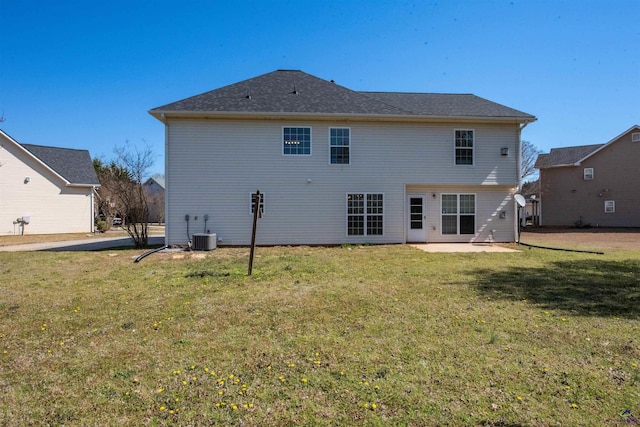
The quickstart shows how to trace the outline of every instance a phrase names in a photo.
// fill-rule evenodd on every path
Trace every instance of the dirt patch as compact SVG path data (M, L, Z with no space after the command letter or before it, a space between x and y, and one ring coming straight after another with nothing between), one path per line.
M640 228L588 228L584 229L566 228L531 228L522 232L520 238L520 242L544 246L577 248L588 249L633 249L640 250Z

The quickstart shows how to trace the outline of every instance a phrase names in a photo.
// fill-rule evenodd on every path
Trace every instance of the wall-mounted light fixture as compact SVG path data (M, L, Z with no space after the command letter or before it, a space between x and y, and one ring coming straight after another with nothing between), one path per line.
M508 147L505 147L501 148L501 155L504 156L508 156L509 152L509 148Z
M24 184L25 184L29 183L31 179L30 178L29 176L28 176L24 178Z
M433 197L435 200L436 196L436 193L433 193L432 195L432 199Z
M499 214L499 218L501 219L505 219L506 217L506 211L502 210L504 211L501 211Z

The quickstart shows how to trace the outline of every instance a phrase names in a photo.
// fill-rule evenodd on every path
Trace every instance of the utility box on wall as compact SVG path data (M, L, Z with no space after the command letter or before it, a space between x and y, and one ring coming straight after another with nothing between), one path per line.
M193 234L192 239L192 249L197 250L210 251L216 249L216 243L217 235L214 233L210 234L204 233L198 234Z

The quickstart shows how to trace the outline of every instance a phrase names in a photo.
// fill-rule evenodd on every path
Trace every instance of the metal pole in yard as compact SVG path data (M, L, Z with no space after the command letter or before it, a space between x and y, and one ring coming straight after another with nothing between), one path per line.
M249 262L248 273L249 277L252 273L253 262L255 250L256 240L256 233L258 220L261 216L260 207L261 207L262 195L259 190L257 190L253 202L253 224L251 242L250 257Z

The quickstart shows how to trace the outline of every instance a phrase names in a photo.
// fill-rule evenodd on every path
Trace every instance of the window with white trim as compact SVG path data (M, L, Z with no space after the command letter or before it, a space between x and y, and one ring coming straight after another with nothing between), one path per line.
M607 200L609 201L604 201L604 212L607 213L615 213L615 201L611 200Z
M455 140L454 144L455 156L455 165L474 165L474 130L464 129L457 129L455 132Z
M283 127L283 155L311 155L311 127Z
M350 128L330 128L329 131L330 159L330 164L350 164Z
M261 192L260 194L259 211L259 215L261 218L264 214L264 206L265 194ZM256 201L257 195L258 197L257 193L251 193L250 198L250 214L253 215L254 213L254 208Z
M384 221L383 214L383 194L379 193L349 193L347 196L347 236L383 235L384 228L383 225Z
M451 235L475 234L475 215L476 211L475 204L475 194L441 194L441 206L442 210L441 221L441 226L442 234Z
M593 180L594 178L594 168L584 168L583 173L584 180Z

